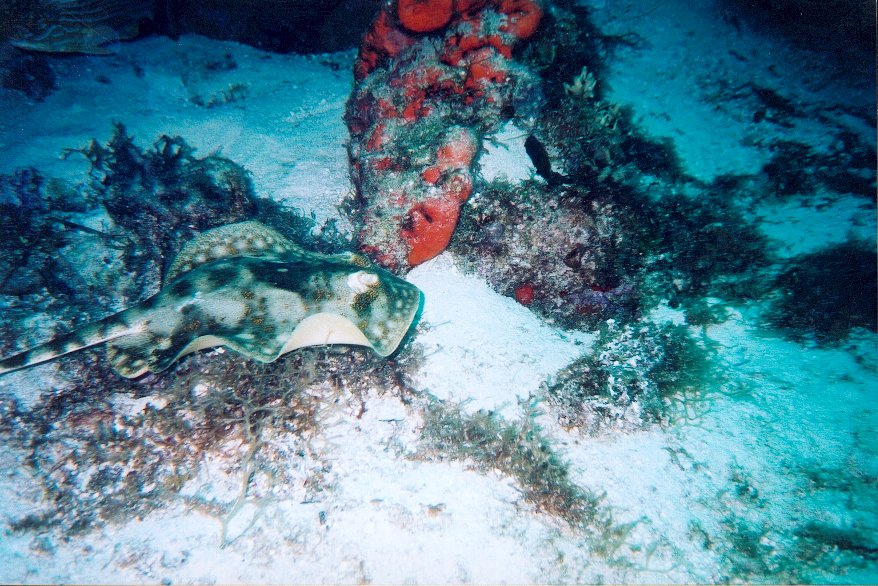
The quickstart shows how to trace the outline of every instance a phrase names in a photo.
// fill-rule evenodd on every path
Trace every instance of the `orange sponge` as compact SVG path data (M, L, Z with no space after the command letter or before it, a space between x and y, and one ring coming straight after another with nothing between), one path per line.
M403 227L401 234L408 246L409 252L406 260L410 266L415 266L438 255L448 246L458 220L459 212L459 204L455 201L444 198L434 198L421 201L410 210Z
M527 39L535 33L538 27L542 17L542 10L540 6L532 0L503 0L500 4L500 11L507 15L505 23L500 27L502 31L508 32L520 39Z
M452 0L398 0L397 13L402 25L411 32L424 33L437 30L446 25L451 19L453 12Z

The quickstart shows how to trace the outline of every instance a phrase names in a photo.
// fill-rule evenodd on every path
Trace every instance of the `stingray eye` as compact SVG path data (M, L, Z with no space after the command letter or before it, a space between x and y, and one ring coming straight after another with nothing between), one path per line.
M378 284L379 279L376 274L363 271L358 271L351 274L347 279L347 284L355 293L360 294L365 292L370 288Z

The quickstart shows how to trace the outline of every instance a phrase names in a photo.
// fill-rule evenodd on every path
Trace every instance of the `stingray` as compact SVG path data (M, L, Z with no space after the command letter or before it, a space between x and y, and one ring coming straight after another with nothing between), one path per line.
M135 378L147 372L161 372L182 356L206 348L222 346L261 362L271 362L287 352L311 345L338 344L367 346L383 358L394 353L420 312L423 296L417 287L372 264L366 257L356 254L327 255L306 251L277 232L257 222L251 221L210 229L186 244L169 268L161 291L138 305L49 342L0 361L0 374L44 362L93 345L106 344L107 357L114 370L126 378Z
M105 45L121 40L132 39L138 35L140 20L152 17L154 3L149 0L38 0L30 12L18 16L25 24L8 39L9 43L21 49L44 52L77 53L104 55L113 53Z

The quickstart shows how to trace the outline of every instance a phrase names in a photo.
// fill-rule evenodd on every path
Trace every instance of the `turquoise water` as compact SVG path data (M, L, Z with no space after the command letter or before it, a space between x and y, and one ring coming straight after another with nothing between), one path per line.
M876 266L874 15L851 3L753 6L735 2L595 2L542 4L536 29L533 4L486 2L425 30L412 32L390 2L386 29L368 3L253 9L217 3L200 11L97 3L71 3L66 33L37 42L16 27L38 21L26 3L1 10L0 110L0 357L7 358L68 332L80 332L40 353L0 363L0 437L4 468L0 576L4 582L653 582L868 583L878 582L878 356ZM290 303L323 303L324 312L357 317L326 318L289 354L263 354L257 341L296 329ZM150 353L193 332L223 337L221 346L180 356L143 375ZM270 226L258 242L239 231L174 260L185 243L214 227L251 220ZM121 310L160 305L146 335L123 328L83 329ZM266 277L272 254L290 254L317 280ZM424 294L420 312L401 294L415 286ZM428 3L431 22L443 21L444 2ZM236 271L243 265L263 267L250 281Z

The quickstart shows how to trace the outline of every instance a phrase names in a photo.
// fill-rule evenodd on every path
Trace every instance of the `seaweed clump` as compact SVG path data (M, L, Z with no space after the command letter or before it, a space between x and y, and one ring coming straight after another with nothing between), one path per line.
M623 45L636 46L641 40L632 35L623 37L604 35L593 22L587 8L568 2L558 2L552 8L537 38L523 51L522 60L538 71L542 81L545 104L539 110L533 134L546 148L556 172L565 177L568 183L576 184L594 193L605 192L639 172L674 180L683 176L682 167L669 141L648 138L634 125L631 111L604 99L601 79L606 68L604 61L616 46Z
M820 344L835 343L843 339L855 328L863 328L875 332L878 328L876 324L878 276L878 258L874 246L863 242L851 241L832 246L826 249L794 258L776 280L775 285L780 291L780 298L776 300L768 314L769 323L785 332L793 339L799 341L810 339Z
M236 360L212 356L210 362L196 359L177 369L169 379L149 378L141 382L122 382L102 366L88 367L88 376L72 390L52 397L31 411L18 413L16 424L23 447L30 452L29 463L47 493L47 504L39 511L12 521L12 530L59 530L62 535L75 535L106 524L142 516L177 497L188 482L194 479L202 462L221 459L227 462L224 474L247 479L234 502L222 503L191 496L183 500L219 518L232 511L237 503L258 494L269 498L272 488L287 481L288 468L272 467L269 462L282 456L271 450L288 449L277 439L294 437L293 446L301 444L315 425L313 414L316 398L299 387L304 375L288 362L283 370L241 364Z
M721 182L695 197L684 193L668 193L656 201L640 198L630 199L629 225L637 235L631 238L646 257L645 287L657 297L667 299L672 307L687 306L705 295L742 301L761 297L766 289L763 271L770 263L768 240L728 196L725 185Z
M81 280L77 270L56 253L62 248L69 242L69 233L65 234L64 223L71 214L84 211L89 207L75 188L64 182L47 178L35 168L21 168L8 175L0 175L0 294L13 295L26 295L45 289L54 295L71 295L73 284L78 284Z
M362 352L307 348L269 364L257 364L230 353L199 353L160 376L149 375L138 380L119 379L108 367L83 357L72 363L77 382L62 392L51 392L31 410L24 409L11 398L0 404L0 436L8 445L30 454L27 462L48 497L38 510L10 521L12 531L54 532L63 538L143 516L170 503L182 503L221 521L223 546L236 538L228 529L243 506L250 505L261 511L274 501L319 502L332 481L331 464L311 443L328 411L340 405L356 417L365 412L365 396L376 387L406 400L405 366L419 357L410 347L390 362ZM213 480L206 485L200 478L208 466ZM214 485L223 487L215 494Z
M689 416L690 410L706 398L706 389L714 374L709 362L708 349L691 337L686 326L670 324L659 326L650 322L620 326L609 320L602 328L598 339L589 354L576 360L560 371L545 387L547 398L562 425L593 435L613 431L634 431L655 423L665 424L679 416Z
M878 544L873 533L860 530L856 527L844 526L840 524L820 522L809 522L798 528L795 533L798 538L796 557L809 563L812 568L825 568L829 561L834 567L862 568L878 561Z
M772 157L762 168L762 175L766 182L766 192L783 199L795 195L812 195L821 187L842 194L850 193L874 201L876 186L875 158L876 152L873 146L864 142L860 136L850 131L841 131L829 145L827 153L818 153L811 146L798 142L786 140L775 141L770 145L773 152Z
M850 460L841 468L808 462L795 465L807 481L796 488L795 501L783 509L783 519L776 522L767 522L764 517L766 506L772 500L763 496L757 481L738 464L732 465L731 476L733 490L716 495L727 511L717 529L721 534L712 536L708 529L693 521L692 525L721 556L724 569L723 582L827 583L840 581L841 576L853 584L872 574L878 558L878 542L875 537L875 522L870 505L873 501L876 483L876 475L867 473L856 460ZM839 517L830 502L848 502L845 514Z
M334 246L337 242L325 243L312 233L315 224L313 219L255 193L249 173L240 165L226 158L215 155L197 158L192 147L181 138L163 135L148 150L138 148L122 123L115 123L113 135L105 146L94 141L79 151L91 162L92 188L113 220L128 232L136 253L127 257L126 269L132 270L130 263L135 257L150 263L164 272L183 244L207 229L248 219L257 219L307 247Z
M244 169L230 160L216 156L195 158L193 149L180 137L161 136L148 151L138 148L121 123L115 123L113 135L106 146L94 141L81 151L91 163L92 187L99 195L100 200L114 221L129 232L138 258L162 269L173 259L183 242L190 240L195 234L219 225L236 222L253 216L255 211L255 197L250 179ZM135 256L131 250L129 265Z
M534 399L524 405L524 415L519 421L508 421L496 412L480 410L474 413L467 413L462 405L433 400L427 404L424 414L424 425L421 432L422 449L415 457L426 458L465 460L481 471L496 470L515 479L525 500L539 511L566 521L572 528L585 530L591 535L590 541L596 552L608 554L621 544L630 527L615 523L609 508L603 501L603 496L581 487L571 480L568 463L563 460L542 433L536 419L539 414Z
M674 181L684 178L682 166L671 142L666 139L658 140L648 137L634 125L632 110L598 97L599 82L587 68L563 85L569 90L556 109L546 111L534 133L545 143L554 165L569 182L587 189L594 194L611 193L622 185L631 184L642 175Z

